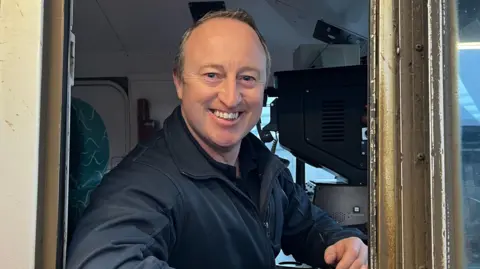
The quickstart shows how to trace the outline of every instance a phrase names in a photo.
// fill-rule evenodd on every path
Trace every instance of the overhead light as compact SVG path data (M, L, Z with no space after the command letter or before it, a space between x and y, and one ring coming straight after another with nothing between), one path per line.
M457 47L458 47L459 50L480 50L480 42L460 42L462 43L458 43Z

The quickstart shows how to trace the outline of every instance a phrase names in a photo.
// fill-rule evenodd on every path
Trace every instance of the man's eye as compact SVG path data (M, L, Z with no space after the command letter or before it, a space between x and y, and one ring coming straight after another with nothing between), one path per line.
M254 77L250 76L241 76L241 80L242 79L248 82L254 82L256 79Z
M219 82L219 81L221 78L219 74L210 72L209 73L205 73L204 76L204 80L209 83L214 83Z
M204 75L208 78L213 79L217 77L217 74L215 73L207 73Z

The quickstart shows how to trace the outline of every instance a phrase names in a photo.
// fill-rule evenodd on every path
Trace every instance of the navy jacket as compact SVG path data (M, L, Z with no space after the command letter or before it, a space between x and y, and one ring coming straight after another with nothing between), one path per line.
M319 208L311 204L304 190L293 182L290 172L280 159L269 151L254 135L250 134L246 137L254 145L259 161L261 184L259 206L255 205L250 199L208 161L186 132L179 107L165 120L164 127L151 142L138 146L114 169L106 175L91 197L90 203L77 225L68 249L67 269L193 269L217 269L275 268L275 259L281 248L287 254L292 254L296 260L314 266L324 266L324 250L330 245L344 238L355 236L364 239L364 235L357 230L344 229Z

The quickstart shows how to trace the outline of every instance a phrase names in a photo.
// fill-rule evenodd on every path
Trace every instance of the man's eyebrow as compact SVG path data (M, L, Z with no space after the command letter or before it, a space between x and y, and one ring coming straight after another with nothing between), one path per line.
M201 70L207 68L211 68L224 71L224 67L221 65L217 64L213 64L209 63L211 64L206 64L201 66L200 69Z
M240 68L239 72L244 72L248 71L246 72L250 71L254 72L259 75L261 74L261 72L258 68L250 66L246 66L241 68Z
M202 70L207 68L211 68L216 69L223 72L225 71L225 69L223 65L210 63L208 64L202 65L199 70ZM252 66L245 66L241 68L240 68L238 72L238 73L243 72L247 72L249 71L254 72L258 75L262 74L261 73L260 69L257 68Z

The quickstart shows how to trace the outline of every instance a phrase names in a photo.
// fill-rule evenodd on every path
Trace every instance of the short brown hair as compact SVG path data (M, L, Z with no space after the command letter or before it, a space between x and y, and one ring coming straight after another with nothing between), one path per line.
M173 69L174 75L178 77L183 82L184 60L184 50L185 44L188 39L194 30L201 25L207 21L212 19L219 18L231 19L239 21L245 23L253 29L257 35L264 50L266 56L266 60L267 78L268 78L271 66L271 57L264 38L258 29L252 16L245 11L241 9L235 9L237 10L232 10L214 11L210 12L205 15L186 30L182 37L179 47L178 52L175 57L174 62L174 67Z

